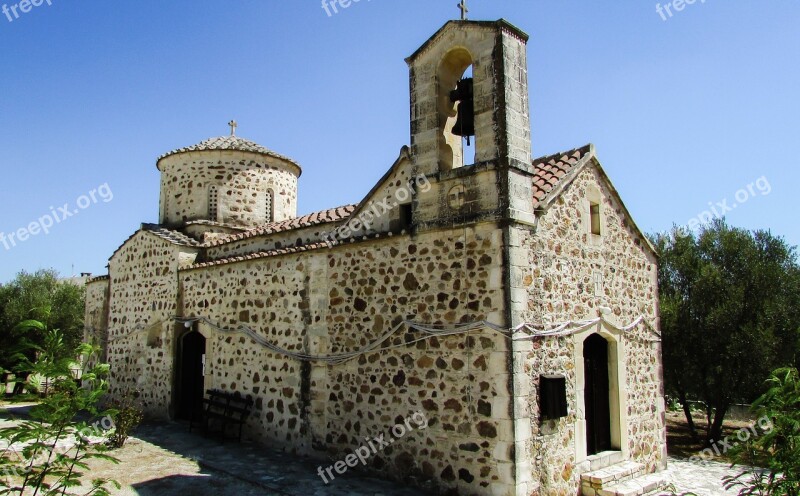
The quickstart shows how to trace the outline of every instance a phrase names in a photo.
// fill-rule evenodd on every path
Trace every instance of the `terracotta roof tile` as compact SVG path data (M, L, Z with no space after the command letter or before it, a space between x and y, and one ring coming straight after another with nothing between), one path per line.
M258 236L283 232L312 226L325 223L339 221L348 218L355 209L357 205L347 205L308 214L304 216L264 225L247 231L243 233L232 235L210 243L206 246L212 247Z
M404 229L399 232L379 233L373 235L347 239L348 240L335 240L329 245L324 242L316 242L303 245L270 250L224 258L210 261L197 263L183 270L188 270L212 267L227 264L261 259L280 255L297 253L321 249L328 247L351 244L374 239L386 238L390 238L396 235L404 235L407 233Z
M586 146L568 151L551 155L533 160L534 173L533 186L534 208L538 207L540 202L553 190L560 180L570 173L579 162L585 158L591 153L592 145L586 145Z
M185 246L198 247L201 245L198 241L178 231L172 230L160 225L152 224L142 224L142 229L158 236L172 243Z
M277 255L296 253L308 251L326 247L326 243L320 242L305 245L264 251L250 254L231 257L218 260L194 264L191 268L203 268L232 263L259 259Z
M241 231L245 231L248 229L243 227L231 224L226 224L226 223L207 220L201 220L195 220L186 222L187 226L197 225L206 226L219 227Z
M249 140L235 136L223 136L208 139L195 145L176 149L164 154L157 159L158 162L167 157L182 153L197 151L223 151L228 150L252 152L280 159L291 163L300 169L300 165L292 159L277 153L261 145Z

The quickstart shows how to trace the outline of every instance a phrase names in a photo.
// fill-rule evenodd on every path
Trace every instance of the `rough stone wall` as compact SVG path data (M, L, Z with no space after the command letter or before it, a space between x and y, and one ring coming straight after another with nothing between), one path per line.
M114 396L138 390L145 409L148 414L159 417L167 417L172 392L174 331L173 318L176 314L177 276L179 261L192 253L181 254L180 250L166 241L141 230L116 252L109 262L110 286L108 336L108 360L112 368L111 392Z
M245 325L257 331L258 335L287 350L302 352L306 338L304 328L305 324L301 307L307 303L303 262L296 256L291 259L269 258L250 262L220 265L209 268L185 271L180 274L183 290L183 307L180 312L187 316L207 318L222 328L234 328ZM301 410L297 399L300 395L301 383L301 364L284 358L260 346L247 336L236 333L222 333L202 323L199 330L206 338L206 377L204 388L239 392L254 396L256 414L249 417L251 434L285 447L303 450L300 418Z
M105 361L107 357L106 351L108 340L109 279L105 278L99 278L94 280L90 280L86 285L84 328L84 338L86 342L97 344L101 350L101 355L97 358L101 361Z
M438 481L441 487L458 488L460 494L511 494L513 436L510 407L507 341L490 330L405 344L424 335L403 329L384 343L397 349L367 354L341 365L304 364L266 350L242 334L225 334L201 324L200 329L207 337L207 386L250 394L256 399L256 410L248 425L250 434L300 453L328 455L331 464L371 438L378 437L419 411L430 421L427 429L413 431L370 459L370 468L388 477ZM246 324L269 341L294 352L323 355L351 352L371 343L405 319L442 325L485 320L503 323L504 297L502 282L501 232L495 225L426 233L413 238L404 236L345 245L334 248L182 271L184 313L188 316L206 317L226 328Z
M587 166L541 218L535 235L529 227L513 227L510 232L511 274L511 292L516 321L543 323L597 318L598 306L609 306L613 312L607 318L618 325L627 325L642 314L648 323L657 325L657 261L638 234L633 231L620 206L606 187L596 169ZM582 345L578 341L584 337L545 338L520 345L515 354L516 371L515 391L524 407L517 431L519 463L531 467L526 494L577 494L581 472L589 471L585 464L585 437L580 421L584 414L578 406L578 369L582 370ZM628 371L621 393L627 408L621 415L626 445L621 447L624 455L647 466L649 471L655 471L666 459L665 428L660 351L652 333L641 326L632 332L619 336L622 366ZM562 374L567 376L569 416L559 421L541 422L539 418L538 384L540 374ZM590 233L589 198L596 194L601 206L603 233L598 239ZM602 277L599 293L595 293L596 277Z
M161 224L175 225L194 220L207 220L248 227L255 227L266 223L266 205L268 190L273 192L273 221L280 221L296 217L297 207L297 182L299 171L297 167L275 158L253 153L236 151L204 151L176 154L160 161L161 177ZM218 191L218 217L209 220L209 188L216 184Z

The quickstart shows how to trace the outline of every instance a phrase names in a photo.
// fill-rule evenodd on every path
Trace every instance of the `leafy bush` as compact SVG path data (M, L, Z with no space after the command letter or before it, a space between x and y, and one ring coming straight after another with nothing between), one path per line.
M20 272L14 280L6 284L0 284L0 366L11 369L15 362L13 351L23 339L42 345L45 334L43 330L32 328L22 329L14 326L19 322L31 319L41 322L49 329L60 329L66 346L65 350L71 352L83 340L84 324L83 326L85 293L85 287L60 280L59 274L53 270L41 270L34 273Z
M100 459L118 463L117 459L105 454L102 432L98 425L76 420L79 413L87 413L97 418L107 416L106 412L99 411L97 405L109 387L105 379L109 369L106 364L82 368L82 386L75 378L75 357L79 357L79 363L88 363L86 359L100 351L88 345L80 345L70 354L59 331L46 331L42 346L36 346L34 355L38 357L34 363L21 354L22 365L20 369L28 369L32 375L47 378L48 394L30 410L30 420L16 422L14 426L0 429L0 495L74 495L70 490L79 488L89 468L87 462L92 459ZM83 494L103 496L109 494L108 484L120 488L117 482L100 479L92 480L90 490ZM44 330L44 325L36 322L37 327Z
M682 406L680 402L677 397L667 395L665 398L668 411L673 412L677 412L681 410Z
M115 400L110 403L111 410L111 414L114 424L114 429L109 438L109 446L113 448L122 448L128 438L130 433L142 422L144 415L141 407L137 404L138 392L133 393L128 392L119 400Z
M741 488L738 495L779 496L800 496L800 376L797 369L783 368L775 371L768 381L769 390L752 405L769 418L773 425L762 435L739 447L735 454L737 463L749 467L739 474L726 480L726 488ZM763 470L753 467L764 466Z

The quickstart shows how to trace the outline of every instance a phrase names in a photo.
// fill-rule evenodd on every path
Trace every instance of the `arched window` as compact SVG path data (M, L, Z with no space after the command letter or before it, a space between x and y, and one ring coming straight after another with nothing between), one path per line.
M474 92L473 71L473 59L469 51L463 48L457 48L452 50L445 56L440 65L438 74L439 90L438 102L440 121L443 126L439 140L439 149L440 169L445 170L460 167L475 159L475 143L470 139L470 147L465 146L466 138L475 134L474 129L463 129L463 124L468 122L470 128L474 127ZM467 104L470 111L465 112Z
M213 185L209 187L208 200L208 212L209 220L213 221L217 221L218 217L218 190L217 186Z
M598 236L602 234L601 223L601 214L600 207L599 203L592 202L590 205L590 215L591 233Z
M265 204L265 221L268 223L274 222L274 196L273 192L270 188L266 193Z

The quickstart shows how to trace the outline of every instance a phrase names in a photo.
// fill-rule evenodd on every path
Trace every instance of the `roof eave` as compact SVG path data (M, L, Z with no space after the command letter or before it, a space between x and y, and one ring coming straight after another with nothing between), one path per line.
M156 162L156 168L160 171L162 171L161 166L161 161L168 158L179 155L191 153L223 152L228 151L243 153L249 153L272 158L283 161L297 169L296 174L298 178L301 176L303 171L301 166L294 160L288 157L275 153L267 153L254 151L230 149L229 150L223 149L219 149L217 150L189 150L170 152L158 158Z
M658 253L651 241L638 226L624 202L621 196L600 163L596 153L596 149L594 145L589 143L589 151L573 168L568 175L564 176L555 188L542 199L536 209L540 215L546 213L552 204L572 183L587 165L592 164L595 168L608 189L621 208L627 222L635 233L641 238L644 244L651 252L654 256L658 257Z
M380 188L388 179L400 166L405 161L410 161L412 160L410 148L407 146L403 146L398 157L393 164L371 189L360 202L358 202L355 210L350 214L349 218L354 218L363 209L367 202Z
M481 21L459 20L451 20L446 23L435 33L419 48L411 55L405 59L409 65L425 51L426 51L433 42L445 31L454 25L473 25L482 27L493 28L499 27L504 30L510 32L527 43L530 37L527 33L506 20L502 18L495 21Z

